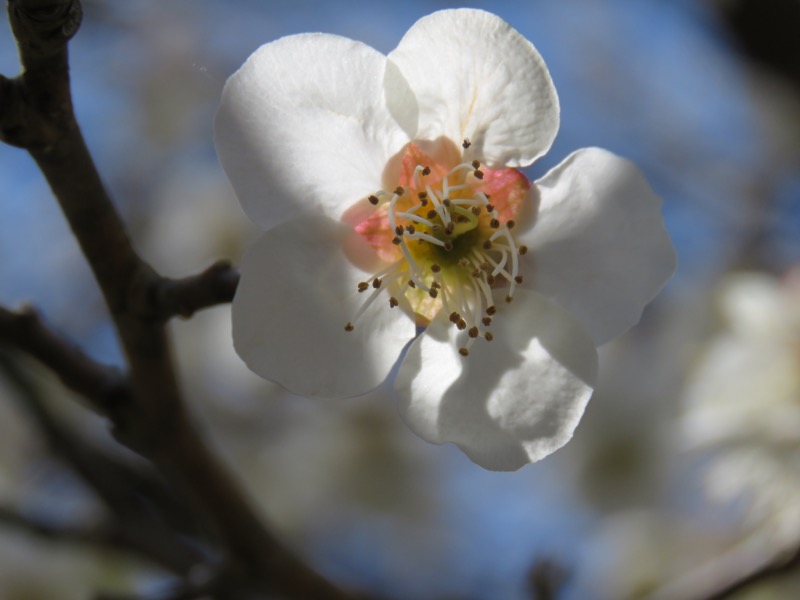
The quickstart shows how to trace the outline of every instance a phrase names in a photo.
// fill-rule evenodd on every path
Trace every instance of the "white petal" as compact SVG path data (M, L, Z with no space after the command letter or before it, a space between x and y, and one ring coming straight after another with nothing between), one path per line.
M520 234L519 240L532 251L521 263L526 286L545 294L579 318L598 346L621 334L639 321L645 305L656 295L673 272L676 264L675 252L665 230L660 210L661 202L634 164L602 149L586 148L575 152L536 183L540 194L539 213L533 227Z
M570 315L536 293L518 289L513 302L499 307L493 323L494 339L491 343L478 338L466 358L460 355L455 337L465 335L439 318L411 345L401 366L395 384L400 397L399 408L404 419L419 436L433 443L453 442L476 463L490 470L514 470L544 457L561 447L570 439L592 393L597 371L597 353L589 336Z
M319 210L334 219L358 200L380 189L387 159L400 150L408 138L390 115L384 101L385 57L364 44L332 35L304 34L280 39L259 48L226 83L215 125L215 143L220 160L248 216L265 229L302 212Z
M440 11L422 18L408 31L395 50L389 54L389 62L396 65L416 95L419 113L418 139L434 139L444 135L459 144L466 138L472 143L469 153L492 166L527 166L548 150L558 130L559 108L556 92L543 60L531 43L499 17L480 10L460 9Z
M347 397L367 392L382 382L415 332L413 321L398 309L388 308L388 300L375 302L357 322L354 331L346 332L343 327L353 318L366 297L356 291L356 283L367 276L345 257L345 251L365 254L374 254L364 241L347 226L323 217L310 217L291 220L263 234L243 257L240 283L233 302L233 337L236 350L252 371L300 395L326 397Z

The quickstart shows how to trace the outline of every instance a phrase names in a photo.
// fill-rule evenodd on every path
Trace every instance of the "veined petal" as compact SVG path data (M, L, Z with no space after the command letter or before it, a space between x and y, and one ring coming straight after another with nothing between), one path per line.
M233 336L235 349L252 371L298 394L331 398L353 396L369 391L384 380L405 346L415 333L414 322L401 311L375 305L363 314L352 331L346 332L343 327L353 319L366 298L356 292L356 283L367 276L346 257L345 252L374 257L374 252L359 235L347 226L323 217L302 217L287 222L266 232L251 246L243 257L240 282L233 303Z
M472 144L464 156L475 157L493 168L527 166L549 149L559 126L559 107L557 95L544 61L531 43L499 17L480 10L459 9L439 11L419 20L406 34L388 58L406 80L416 96L418 111L417 138L434 140L443 135L458 143L467 138Z
M600 345L623 333L638 321L645 306L659 291L675 269L676 257L660 212L661 200L651 189L639 169L632 163L602 149L586 148L575 152L536 183L540 196L539 213L533 227L519 234L519 242L528 246L533 259L522 262L525 285L553 299L577 317L589 331L596 344Z
M215 143L220 160L248 216L262 227L268 228L303 212L318 211L337 220L344 210L381 187L383 170L389 158L409 140L385 107L383 81L387 58L363 43L336 36L321 34L301 34L280 39L260 47L226 83L215 125Z
M597 354L591 339L575 319L539 294L519 289L512 303L499 307L493 326L494 341L477 340L468 357L460 356L455 338L457 329L438 319L411 345L401 366L395 384L400 397L399 409L404 419L419 436L433 443L453 442L476 463L490 470L514 470L544 457L561 447L570 439L592 393L597 371Z

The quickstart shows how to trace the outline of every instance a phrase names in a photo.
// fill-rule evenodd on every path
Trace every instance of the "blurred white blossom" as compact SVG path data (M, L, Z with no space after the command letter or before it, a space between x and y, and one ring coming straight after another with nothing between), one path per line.
M764 273L733 274L723 284L720 291L720 304L725 327L711 342L689 386L681 429L684 441L689 448L704 449L711 453L707 482L710 495L721 501L739 499L746 502L748 522L751 526L765 527L787 543L795 542L800 534L800 271L792 271L781 280Z

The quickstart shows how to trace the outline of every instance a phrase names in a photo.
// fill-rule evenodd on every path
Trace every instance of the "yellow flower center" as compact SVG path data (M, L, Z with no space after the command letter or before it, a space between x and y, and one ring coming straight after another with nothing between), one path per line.
M372 290L356 315L345 327L348 332L373 301L385 292L389 295L389 308L401 305L415 315L418 325L426 325L443 310L456 329L466 332L464 343L458 349L466 357L477 337L492 341L491 324L496 311L494 297L500 294L507 303L512 301L516 285L522 283L519 266L520 256L528 252L526 247L517 245L512 234L515 223L508 215L514 215L531 185L517 169L485 170L477 161L459 163L449 168L435 162L412 144L405 152L401 184L390 192L380 190L369 196L368 201L374 208L373 213L355 227L390 265L367 281L358 282L357 289L362 293ZM498 208L488 190L496 191L502 206Z

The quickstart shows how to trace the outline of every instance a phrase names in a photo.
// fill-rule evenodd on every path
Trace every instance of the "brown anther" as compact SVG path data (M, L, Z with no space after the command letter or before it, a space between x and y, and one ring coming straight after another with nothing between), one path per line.
M435 281L431 284L431 288L437 289L441 289L442 285Z
M362 292L366 291L369 287L369 284L366 282L359 282L358 285L358 292Z
M449 319L452 323L456 324L461 318L459 314L455 311L450 314Z
M486 282L488 285L492 285L495 283L496 279L492 274L488 274L486 277Z
M490 326L492 322L492 318L487 316L482 318L482 322L486 327Z
M446 198L442 200L443 207L444 206L449 208L449 206L450 208L452 203L450 199Z
M473 326L473 327L469 329L468 333L469 337L474 338L478 337L479 333L479 329L477 327Z
M514 277L514 281L518 284L522 284L523 280L523 276L519 275L518 275Z
M472 277L478 278L481 274L481 270L477 268L475 268L471 273Z
M485 332L484 334L484 338L489 342L493 340L493 334L490 332Z
M429 175L431 173L431 169L427 166L425 166L422 171L422 175L425 176Z
M380 287L382 283L381 279L377 278L375 278L372 282L372 287L376 289L380 288Z
M491 240L488 240L488 239L484 241L482 247L484 248L483 249L487 250L491 249L492 245L492 244Z
M445 251L452 251L453 247L453 245L452 241L448 240L447 239L444 243L444 247Z
M506 296L505 301L507 303L511 303L513 299L513 297L512 296Z
M481 210L480 206L473 206L471 209L471 213L472 211L473 215L478 216L480 215Z
M426 215L428 219L432 219L432 218L436 217L437 213L436 210L432 209L428 211L427 215Z
M418 192L418 197L421 201L422 200L427 198L427 192L425 191L420 191L422 192Z
M480 165L480 163L478 160L474 160L471 164L472 165L474 169L479 169Z
M521 245L519 248L519 255L523 255L527 254L528 250L528 247L524 245Z
M410 224L405 228L407 233L413 235L415 232L416 231L414 225L412 224Z
M435 273L437 273L441 271L441 267L439 264L435 263L431 265L431 271Z
M494 218L490 220L490 227L495 229L499 228L500 224L499 220Z
M421 205L422 207L426 207L429 203L429 200L426 198L421 198Z
M476 169L473 173L473 174L477 179L482 180L484 177L484 172L478 169Z
M471 141L470 143L469 139L465 138L462 143L462 148L466 149L470 147L471 145Z
M444 231L446 235L450 235L454 232L455 226L455 225L452 221L446 225L444 229Z
M491 213L492 212L494 212L495 208L496 207L492 204L490 203L486 205L486 210ZM488 199L488 194L487 197Z
M462 267L469 267L470 265L469 260L463 257L459 259L457 264Z
M392 243L395 245L399 245L403 242L402 241L400 237L395 237L392 239Z
M374 195L370 195L368 198L368 201L373 205L377 205L379 201L379 199L378 197Z
M435 298L438 296L438 292L436 288L432 286L428 293L431 298Z
M413 280L409 279L407 283L408 286L413 289L414 288L416 288L416 285Z
M463 347L459 348L459 353L463 356L465 357L469 355L469 351L466 347Z
M515 225L516 224L514 220L510 220L506 222L506 227L509 229L513 229Z
M462 330L466 329L467 325L466 321L462 318L460 318L456 324L458 329Z
M395 228L395 234L398 236L402 236L403 234L404 229L403 226L399 225L398 224Z
M390 297L389 302L390 309L391 308L393 308L399 305L399 304L398 300L394 297Z
M493 305L489 306L485 309L486 314L490 316L494 315L496 312L496 307Z
M394 194L401 196L405 193L405 189L401 186L399 186L394 190Z
M354 327L352 323L349 322L345 325L344 330L348 332L353 331Z

